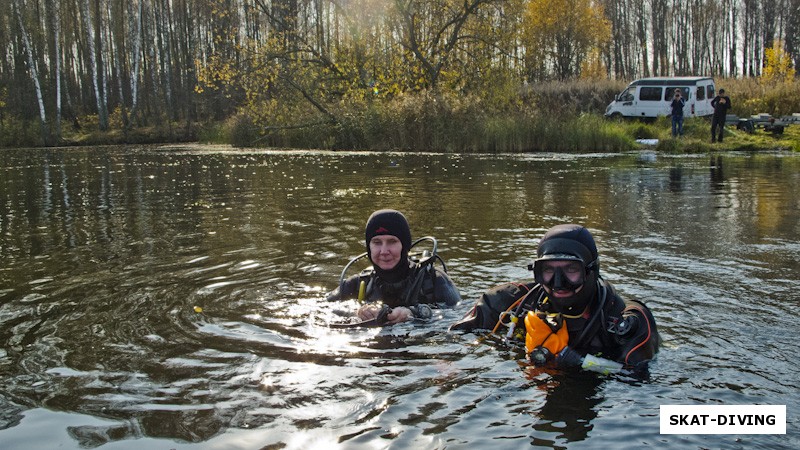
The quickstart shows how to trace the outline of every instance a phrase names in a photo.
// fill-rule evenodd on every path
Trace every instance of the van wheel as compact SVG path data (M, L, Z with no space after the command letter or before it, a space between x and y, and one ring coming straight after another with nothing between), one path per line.
M737 125L737 129L741 130L749 134L752 134L755 130L754 124L749 120L741 120Z
M610 120L618 122L621 122L623 119L622 113L616 112L608 116Z

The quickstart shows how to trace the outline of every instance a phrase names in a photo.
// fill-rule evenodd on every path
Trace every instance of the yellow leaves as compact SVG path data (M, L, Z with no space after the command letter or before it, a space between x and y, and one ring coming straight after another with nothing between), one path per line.
M539 42L553 42L560 38L571 38L578 41L595 44L610 41L611 26L605 15L601 4L591 0L530 0L524 24L528 34L538 38Z
M783 42L776 40L771 48L765 49L765 62L762 72L761 81L764 83L775 83L783 81L790 82L794 79L796 71L794 70L791 56L784 48Z
M543 67L549 62L557 66L561 76L574 75L586 62L587 56L606 45L611 40L611 26L605 16L602 5L594 0L530 0L523 24L523 34L530 60Z
M603 60L602 55L599 49L595 48L588 55L581 64L580 79L585 80L599 80L608 78L607 68Z
M217 55L211 55L204 65L202 60L195 60L195 64L198 83L195 87L195 92L202 93L207 89L217 91L225 87L231 86L239 74L238 70L234 65L227 61L225 61Z

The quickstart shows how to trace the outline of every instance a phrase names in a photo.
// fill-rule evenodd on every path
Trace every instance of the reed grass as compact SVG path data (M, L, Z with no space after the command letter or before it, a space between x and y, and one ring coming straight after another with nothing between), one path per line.
M743 79L715 79L717 90L723 88L731 99L732 107L731 113L746 117L755 114L765 113L775 116L789 115L793 113L800 113L800 81L788 82L765 83L755 78L747 78Z
M599 81L549 82L521 86L516 94L504 102L486 95L465 95L444 91L407 93L391 99L352 99L337 105L338 122L304 128L271 131L256 139L258 145L346 150L472 152L618 152L638 148L637 139L658 139L664 151L710 151L710 125L707 119L687 119L685 126L686 133L680 141L672 142L669 118L661 118L652 123L609 121L602 116L607 105L628 83L624 81ZM800 111L800 91L795 83L763 85L754 80L726 80L717 81L718 87L725 87L733 102L735 113L744 116L760 112L779 114ZM744 138L743 146L751 145Z
M567 152L624 151L635 147L634 137L623 124L606 120L599 114L580 111L576 100L571 108L556 108L569 94L550 88L546 93L524 94L519 107L500 110L488 107L485 101L477 96L457 96L452 94L427 92L407 94L385 102L356 102L340 105L340 120L337 124L319 125L305 129L277 130L266 133L257 144L284 147L322 148L338 150L360 149L373 150L459 152L529 152L544 151ZM582 90L578 90L578 97L587 94Z

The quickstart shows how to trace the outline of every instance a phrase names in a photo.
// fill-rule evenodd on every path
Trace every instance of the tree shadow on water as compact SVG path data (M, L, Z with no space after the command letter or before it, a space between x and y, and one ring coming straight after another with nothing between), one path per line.
M604 377L584 371L553 374L544 384L538 384L537 389L546 390L545 402L538 411L532 412L538 419L532 426L535 431L532 436L532 444L558 448L557 443L549 440L550 436L557 436L559 442L566 443L585 440L593 427L593 420L598 416L597 407L604 399L598 395L599 388L604 381Z

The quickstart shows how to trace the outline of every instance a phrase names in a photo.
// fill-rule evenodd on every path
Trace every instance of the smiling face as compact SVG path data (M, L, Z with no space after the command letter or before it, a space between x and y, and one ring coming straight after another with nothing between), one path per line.
M382 270L390 270L396 267L400 261L403 247L400 239L392 235L379 235L373 237L370 241L370 257L372 262Z

